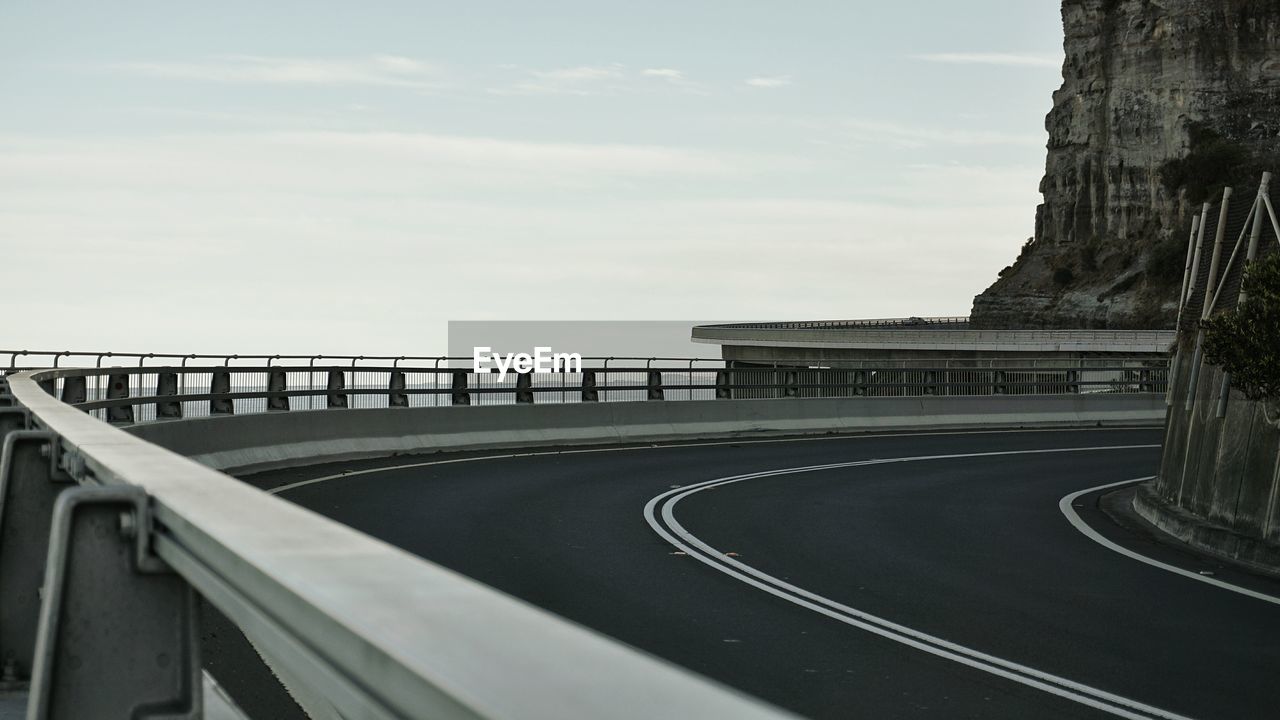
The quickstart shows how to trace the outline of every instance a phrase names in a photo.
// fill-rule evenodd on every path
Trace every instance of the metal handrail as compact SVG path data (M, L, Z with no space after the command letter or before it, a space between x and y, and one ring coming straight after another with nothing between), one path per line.
M336 715L350 717L562 718L567 714L586 717L701 717L780 718L783 713L563 620L106 424L52 397L45 388L67 370L22 372L6 378L12 398L29 413L33 426L57 436L57 463L83 485L140 487L150 499L150 518L134 531L147 534L152 553L241 629L279 675L322 700Z
M375 408L414 405L409 398L426 396L432 405L469 405L473 396L487 399L477 404L570 402L609 402L651 400L681 401L745 398L959 395L1106 393L1163 393L1168 377L1167 362L1150 358L1106 358L1089 361L1059 359L1051 365L1000 364L958 365L939 361L907 367L888 365L831 368L775 363L765 366L726 362L713 367L657 365L647 358L644 366L608 366L609 361L552 379L540 374L524 382L513 372L503 381L464 368L330 365L148 366L117 368L57 368L40 374L52 394L62 385L61 396L76 408L120 424L202 415L305 409L289 405L288 399L306 397L305 410L324 409L348 407L348 398L365 398L351 407ZM245 406L239 402L265 400L270 402ZM169 376L168 390L161 390L163 376ZM317 373L331 381L316 385ZM104 388L113 384L115 389L104 397Z

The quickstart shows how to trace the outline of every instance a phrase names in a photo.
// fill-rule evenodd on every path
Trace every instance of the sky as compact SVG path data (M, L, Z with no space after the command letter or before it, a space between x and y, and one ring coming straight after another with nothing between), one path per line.
M442 354L449 320L654 320L707 317L746 321L961 315L1032 234L1047 137L1043 120L1061 78L1061 24L1056 0L903 0L702 1L244 2L6 0L0 7L0 275L5 289L0 348L181 352Z

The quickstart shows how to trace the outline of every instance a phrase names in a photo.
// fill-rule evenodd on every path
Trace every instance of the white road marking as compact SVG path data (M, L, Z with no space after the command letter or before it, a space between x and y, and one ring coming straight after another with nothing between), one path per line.
M780 438L747 438L687 443L648 444L644 446L584 448L560 450L533 451L415 462L406 464L380 467L332 474L291 483L267 490L267 494L277 494L297 488L336 479L372 474L386 471L424 467L438 465L524 457L647 450L673 448L841 440L853 440L898 437L915 437L967 435L1115 431L1137 431L1159 429L1154 426L1114 426L1112 427L999 429L885 433L861 435L854 434Z
M697 492L750 479L860 466L945 459L1130 449L1160 447L1156 445L1127 445L938 455L856 461L782 469L718 478L662 493L650 500L644 508L644 516L654 531L674 546L713 568L761 590L844 623L923 651L1117 716L1134 720L1149 720L1154 717L1169 720L1189 720L1183 716L975 650L853 608L795 586L724 555L689 532L674 518L674 507L679 501ZM660 508L662 523L654 512Z
M1280 605L1280 598L1233 584L1155 560L1114 543L1097 532L1084 521L1073 508L1074 501L1084 495L1099 491L1152 479L1154 475L1140 478L1101 485L1069 494L1059 501L1059 508L1071 524L1084 535L1101 545L1115 552L1148 565L1229 591L1274 604Z

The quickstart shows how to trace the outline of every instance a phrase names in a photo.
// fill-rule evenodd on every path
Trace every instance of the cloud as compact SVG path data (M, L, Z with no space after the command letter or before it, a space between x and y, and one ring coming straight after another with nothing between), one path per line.
M441 83L439 70L428 63L404 56L386 55L346 59L329 59L231 55L193 62L127 62L110 65L111 69L150 77L228 83L299 85L365 85L406 87L424 89L438 87Z
M867 145L889 145L911 150L936 146L969 147L1006 146L1025 147L1043 147L1046 141L1045 133L1031 133L925 126L893 121L860 119L820 119L797 120L793 124L811 134L811 143L843 150L858 150Z
M640 73L644 76L651 77L662 78L674 81L681 81L686 79L685 73L679 70L668 68L652 68L645 69Z
M760 76L747 79L745 82L748 86L760 88L775 88L790 85L792 81L790 76Z
M600 66L577 66L548 70L526 69L515 67L504 68L522 73L527 78L512 84L490 89L490 93L502 95L571 95L582 96L611 93L619 89L619 85L625 77L623 66L615 64Z
M931 53L912 55L913 59L930 62L952 64L974 64L1003 66L1061 68L1063 60L1061 55L1049 55L1002 53Z

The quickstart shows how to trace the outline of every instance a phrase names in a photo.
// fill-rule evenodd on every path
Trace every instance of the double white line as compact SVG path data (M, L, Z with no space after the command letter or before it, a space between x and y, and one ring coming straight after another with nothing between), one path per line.
M710 546L685 529L675 518L674 508L684 498L702 491L747 480L870 465L964 458L1155 448L1159 445L1109 446L935 455L856 461L780 469L718 478L664 492L650 500L644 508L645 518L654 531L678 549L717 570L756 588L833 619L916 649L1124 718L1136 720L1191 720L1186 717L963 646L856 609L798 587L749 566Z

